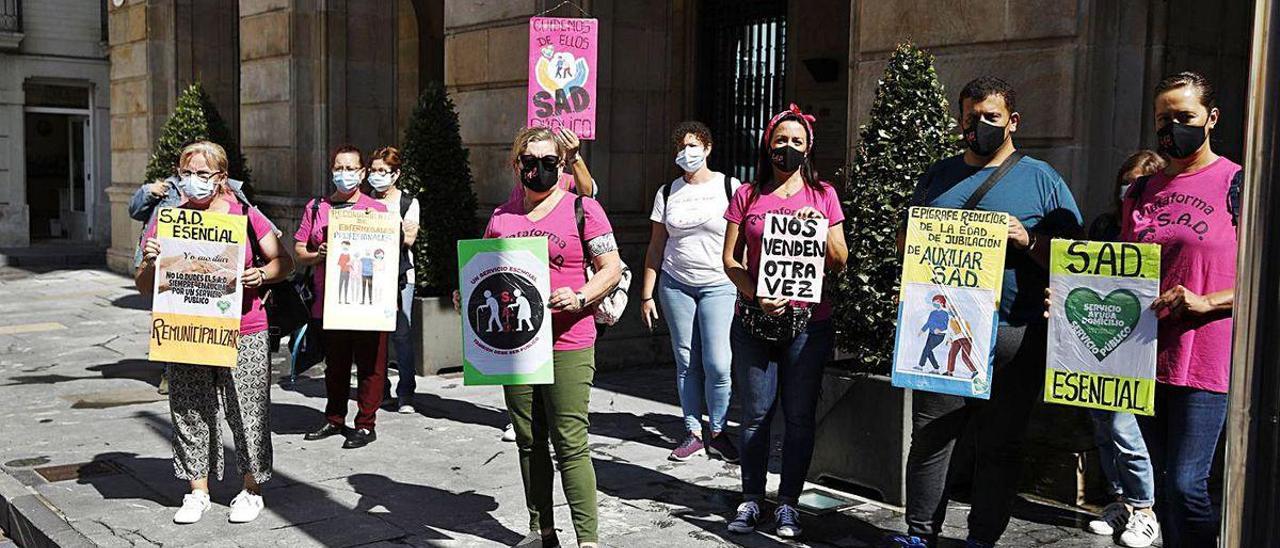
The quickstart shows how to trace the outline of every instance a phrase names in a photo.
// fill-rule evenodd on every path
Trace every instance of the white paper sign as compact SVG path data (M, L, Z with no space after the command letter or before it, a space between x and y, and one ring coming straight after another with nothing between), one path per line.
M821 301L825 265L827 236L829 225L827 219L819 218L803 219L787 215L767 214L765 220L756 294L761 297L816 303Z

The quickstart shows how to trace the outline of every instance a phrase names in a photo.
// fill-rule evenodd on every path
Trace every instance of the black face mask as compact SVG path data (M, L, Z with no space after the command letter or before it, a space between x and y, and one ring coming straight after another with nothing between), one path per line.
M988 157L994 155L1004 143L1006 139L1005 130L1007 126L996 126L981 120L974 120L963 134L967 147L980 157Z
M527 188L538 193L545 192L555 186L559 178L559 168L549 168L544 164L540 163L534 166L523 166L520 173L520 178L523 185Z
M1204 126L1194 126L1178 123L1170 122L1158 130L1157 137L1158 151L1163 154L1172 158L1181 159L1189 157L1199 150L1207 138L1207 133Z
M780 171L786 173L793 173L802 165L805 159L805 153L789 145L782 145L772 149L770 156L772 165Z

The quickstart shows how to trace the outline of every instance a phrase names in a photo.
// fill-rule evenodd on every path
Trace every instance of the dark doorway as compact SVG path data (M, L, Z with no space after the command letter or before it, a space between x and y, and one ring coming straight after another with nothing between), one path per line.
M90 125L89 88L26 82L24 86L26 101L24 108L25 187L29 211L30 235L32 240L62 239L84 241L93 239L94 190L92 176L93 133Z
M769 117L782 108L786 77L787 2L783 0L707 0L701 3L699 15L699 80L697 101L699 117L710 125L716 140L715 153L711 158L712 168L746 180L754 178L756 154Z

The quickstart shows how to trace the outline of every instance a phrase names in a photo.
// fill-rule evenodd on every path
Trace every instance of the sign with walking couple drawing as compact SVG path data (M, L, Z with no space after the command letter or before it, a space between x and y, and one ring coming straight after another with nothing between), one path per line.
M573 131L583 140L595 140L598 31L598 20L590 18L570 18L532 17L529 26L529 61L527 125L533 127L565 128Z
M550 283L547 241L545 237L466 240L458 242L460 292L459 302L462 314L464 385L510 385L551 384L553 380L553 341L551 315L547 302L550 295Z
M399 298L398 276L399 250L401 240L401 227L399 217L394 213L368 210L336 209L330 211L327 241L323 327L327 330L375 331L394 332Z
M985 399L990 397L995 339L1008 233L1008 215L1000 212L914 207L909 209L899 300L892 381L894 386Z
M1048 355L1044 394L1045 401L1091 408L1147 415L1154 415L1155 369L1158 319L1149 306L1158 296L1160 288L1160 246L1147 244L1052 240L1050 263L1050 306Z
M246 216L175 208L161 208L156 216L156 238L161 251L156 260L149 359L153 361L229 367L236 367L243 301L242 277L244 266L246 235Z

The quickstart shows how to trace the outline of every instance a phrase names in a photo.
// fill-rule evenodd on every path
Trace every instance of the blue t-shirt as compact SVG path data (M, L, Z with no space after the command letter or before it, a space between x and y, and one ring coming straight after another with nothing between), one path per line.
M360 259L361 263L362 271L362 275L367 277L373 275L373 271L374 259L370 257L364 257Z
M921 330L922 332L943 331L947 329L949 319L949 315L946 311L940 310L934 310L929 315L925 324Z
M1060 175L1046 162L1026 156L1019 161L982 199L974 209L1004 212L1016 217L1028 231L1035 231L1041 239L1040 245L1049 245L1048 239L1056 236L1077 237L1081 229L1082 219L1070 189ZM999 314L1000 324L1019 326L1043 321L1044 290L1048 284L1048 272L1023 251L1010 247L1007 252ZM965 163L962 154L934 163L921 178L913 195L912 204L945 208L960 208L996 168L971 166Z

